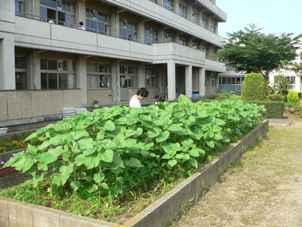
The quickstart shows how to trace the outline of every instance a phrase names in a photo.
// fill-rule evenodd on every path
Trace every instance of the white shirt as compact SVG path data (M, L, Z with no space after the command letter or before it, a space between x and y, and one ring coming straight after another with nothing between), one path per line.
M137 96L136 95L132 96L132 97L129 102L129 107L134 108L141 108L141 103Z

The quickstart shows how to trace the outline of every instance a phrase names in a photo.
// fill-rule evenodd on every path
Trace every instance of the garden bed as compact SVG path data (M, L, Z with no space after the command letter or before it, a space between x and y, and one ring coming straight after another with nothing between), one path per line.
M145 227L159 227L166 226L178 216L182 212L184 207L195 203L203 193L205 193L214 184L221 173L231 164L239 159L244 151L256 144L258 140L262 138L266 135L268 128L268 123L266 120L238 142L232 145L216 159L211 162L191 176L177 185L173 189L151 204L145 209L134 217L126 221L122 226ZM78 217L56 210L39 206L30 205L6 199L0 199L0 222L6 227L17 223L22 226L34 227L47 226L55 226L60 227L85 225L90 227L117 227L120 225L112 223L99 221L87 218Z
M126 107L105 108L91 112L86 112L41 129L27 138L28 146L26 152L17 155L7 163L5 167L13 167L20 171L32 174L33 180L11 189L1 192L3 196L29 203L60 209L74 214L117 223L124 223L141 210L156 200L166 192L173 188L181 181L199 172L198 169L203 168L207 162L220 153L231 143L245 136L253 130L261 121L264 109L254 104L244 103L238 100L204 103L192 103L187 97L181 97L178 103L164 103L157 106L151 106L141 109L133 109ZM226 157L222 163L226 163L220 167L213 163L214 168L209 171L219 174L230 162L231 158ZM242 139L246 144L235 146L239 153L247 147L249 139ZM215 177L206 176L204 185L212 185L206 182L216 182ZM171 220L173 211L167 220ZM186 199L178 204L183 204Z

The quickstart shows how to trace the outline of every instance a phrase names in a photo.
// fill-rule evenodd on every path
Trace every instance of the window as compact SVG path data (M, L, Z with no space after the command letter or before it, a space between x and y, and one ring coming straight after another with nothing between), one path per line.
M135 65L125 64L121 64L120 67L120 87L123 88L135 88L138 86L137 83L137 69Z
M170 30L165 30L164 32L164 36L165 42L173 42L174 41L174 37L175 37L173 32Z
M71 27L74 26L75 20L75 11L74 6L72 1L68 0L41 0L40 7L40 16L42 21L48 22L52 21L52 22L57 24Z
M193 40L192 45L193 48L198 49L199 49L200 45L200 44L199 40Z
M112 86L112 75L111 64L90 63L89 63L87 68L88 74L87 73L88 79L88 88L91 89L107 88L111 88Z
M146 87L149 88L157 88L159 85L159 78L158 71L151 66L147 66L145 71L146 75Z
M137 40L137 28L136 24L131 23L126 19L121 19L120 24L120 38L130 40Z
M26 60L26 56L24 55L16 55L15 60L15 71L16 89L19 90L23 90L27 88L27 71Z
M76 88L76 78L73 65L72 60L58 59L41 59L40 65L41 73L41 88L44 89L69 89ZM68 62L72 62L69 65Z
M192 21L195 23L199 24L200 16L199 9L194 7L193 6L192 15Z
M92 9L86 9L86 29L89 31L105 34L109 34L110 32L110 26L109 17L102 13L96 10Z
M202 15L202 25L206 28L210 27L209 26L209 20L207 15L203 14Z
M287 77L288 82L290 85L294 85L295 83L295 77L294 76L291 76Z
M179 37L179 41L181 45L187 46L188 44L188 38L186 36L182 35L180 36Z
M180 3L179 4L179 12L178 12L180 16L184 17L185 18L189 17L188 16L188 7L186 3L182 2Z
M172 0L163 0L163 7L169 10L173 11L173 7L174 1Z
M147 44L157 43L159 40L158 30L157 30L153 27L149 26L145 26L144 35L144 43Z
M15 15L20 16L24 16L24 0L15 0Z

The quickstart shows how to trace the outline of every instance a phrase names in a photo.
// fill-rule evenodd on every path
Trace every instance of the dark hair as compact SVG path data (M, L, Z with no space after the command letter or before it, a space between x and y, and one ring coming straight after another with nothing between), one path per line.
M81 21L80 20L79 25L83 26L85 24L83 23L85 22Z
M144 98L148 97L149 93L147 89L145 88L141 88L137 91L137 95L139 96L146 97Z

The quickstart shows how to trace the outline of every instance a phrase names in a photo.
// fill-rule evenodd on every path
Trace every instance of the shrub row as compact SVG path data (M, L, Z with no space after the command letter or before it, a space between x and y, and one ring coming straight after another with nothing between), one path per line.
M283 115L285 110L285 106L284 102L280 101L276 101L266 100L264 101L253 101L253 103L257 104L264 107L266 111L265 112L265 118L278 119L285 117Z
M237 100L203 103L192 103L188 98L181 96L177 102L154 105L139 109L131 109L127 107L116 107L99 109L92 112L85 112L38 130L27 138L28 146L26 151L17 155L8 162L5 166L14 167L19 171L30 173L33 177L33 184L37 186L43 182L47 182L45 190L52 194L61 196L69 193L86 194L94 194L111 199L119 198L135 188L146 188L156 180L174 177L187 176L203 162L214 152L247 133L261 121L264 109L256 104L247 103Z

